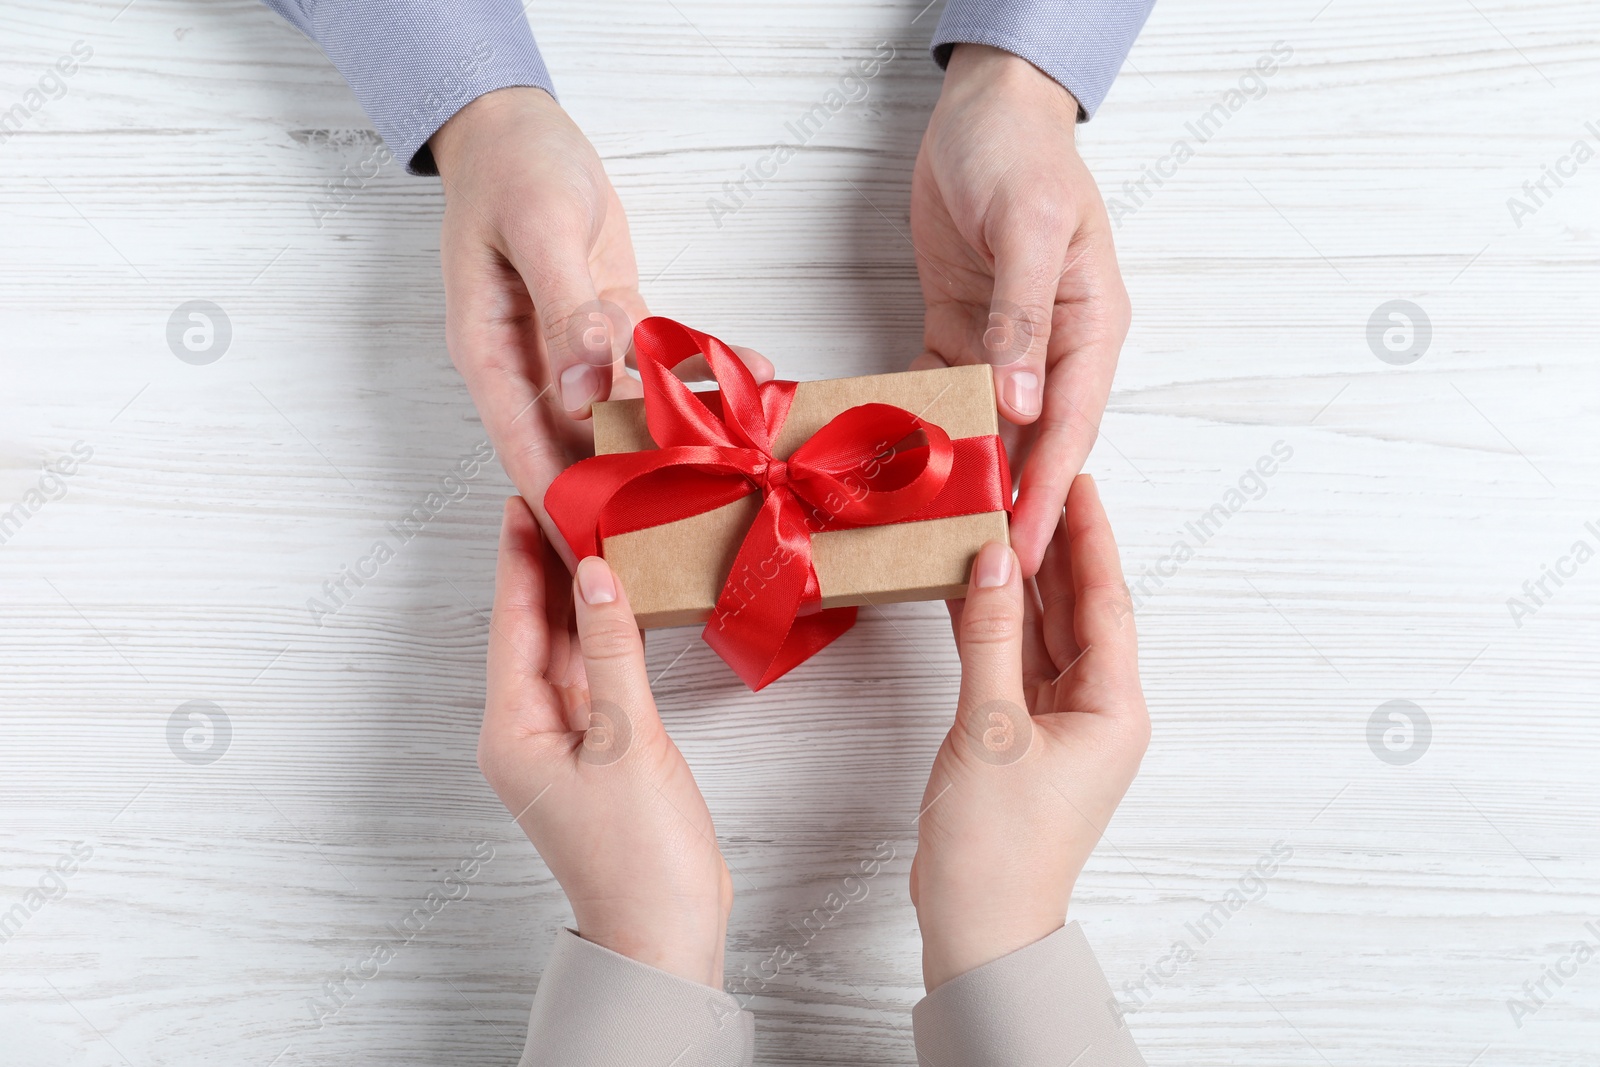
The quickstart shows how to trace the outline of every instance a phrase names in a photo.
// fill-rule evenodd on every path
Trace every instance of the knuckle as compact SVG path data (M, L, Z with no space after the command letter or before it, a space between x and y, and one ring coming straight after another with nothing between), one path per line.
M522 465L534 469L542 469L554 462L564 464L566 458L563 450L555 443L542 436L530 436L519 441L506 451L515 455Z
M1085 412L1069 401L1064 407L1047 403L1044 411L1035 424L1041 433L1056 434L1084 434L1092 442L1098 438L1098 427ZM1052 484L1058 484L1064 487L1070 484L1070 478L1064 478L1057 482L1052 478ZM1047 387L1047 396L1053 392Z
M546 339L562 339L570 332L581 329L584 324L585 305L563 294L546 296L539 310L539 317ZM566 345L555 345L551 354L555 357L576 354L567 351Z
M641 648L638 632L632 621L618 617L607 617L592 620L584 627L581 638L583 654L587 658L598 660L612 660L625 659L640 654Z
M471 376L496 381L513 381L526 376L520 360L504 349L495 348L485 352L474 352L463 350L458 355L453 352L457 365L465 376L470 370Z
M1091 609L1111 614L1118 623L1126 622L1132 625L1133 611L1129 590L1123 582L1106 579L1087 582L1078 592L1078 597Z
M547 190L542 192L545 200L540 210L531 212L513 212L500 220L498 229L510 252L518 253L535 272L548 264L584 256L583 246L587 229L588 207L575 197L552 195Z
M990 644L1003 643L1015 637L1020 631L1021 620L1015 613L1005 610L983 609L973 610L970 606L964 615L962 628L964 640L979 644Z
M502 382L513 383L527 380L528 374L523 355L509 344L493 343L488 344L453 337L447 347L453 364L470 385L481 388L497 388Z
M1076 212L1069 198L1049 182L1030 182L1025 187L1026 191L1017 197L1015 204L1018 219L1027 219L1029 229L1035 232L1045 233L1074 228L1076 221Z
M1068 590L1056 588L1041 591L1041 606L1043 613L1047 616L1052 616L1075 605L1075 595Z

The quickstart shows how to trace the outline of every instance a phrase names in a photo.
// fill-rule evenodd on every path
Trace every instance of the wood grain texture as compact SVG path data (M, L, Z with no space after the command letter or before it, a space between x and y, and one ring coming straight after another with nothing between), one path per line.
M1600 120L1600 9L1585 0L1247 3L1160 6L1081 147L1108 199L1127 202L1116 237L1136 316L1091 470L1100 480L1136 587L1156 740L1074 901L1116 989L1142 1002L1128 1020L1152 1065L1416 1064L1489 1067L1593 1064L1600 1019L1600 962L1588 962L1519 1027L1506 1007L1600 921L1599 561L1582 567L1519 625L1506 603L1600 524L1599 161L1584 165L1519 225L1506 205ZM0 1064L514 1063L552 933L570 918L557 886L478 776L473 760L502 474L482 473L337 612L319 620L305 604L428 494L484 434L443 349L438 184L387 167L319 228L312 206L375 142L350 94L314 47L248 0L13 0L0 15L0 110L81 39L94 55L1 151L0 511L79 441L93 456L0 547L2 912L79 843L93 853L0 949ZM919 349L921 304L906 228L910 167L940 80L924 49L939 9L898 2L783 4L600 2L530 12L565 103L597 144L629 210L651 308L767 353L792 377L898 370ZM922 784L952 707L956 663L940 608L888 607L780 685L752 698L687 628L650 635L663 715L704 788L736 880L729 974L763 959L859 860L887 841L896 858L756 999L759 1064L914 1064L908 1014L920 991L917 935L905 884ZM716 222L706 204L880 40L897 50L863 102L842 112L739 211ZM478 847L495 850L472 885L319 1029L306 1002ZM1278 42L1291 57L1159 186L1142 176ZM166 348L167 317L190 298L216 301L234 326L225 359L191 367ZM1425 308L1433 340L1417 363L1392 367L1368 347L1368 318L1392 298ZM1425 709L1433 739L1419 762L1391 766L1368 748L1368 718L1393 698ZM1278 841L1293 852L1256 898L1174 968L1171 949ZM233 737L218 763L191 766L168 749L168 717L191 699L223 708ZM1278 441L1293 455L1179 567L1163 559Z

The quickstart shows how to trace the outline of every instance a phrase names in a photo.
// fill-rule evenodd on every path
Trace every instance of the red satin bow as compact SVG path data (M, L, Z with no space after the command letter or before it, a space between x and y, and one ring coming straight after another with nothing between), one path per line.
M772 455L773 443L788 414L797 383L777 380L759 385L724 342L665 318L651 317L638 324L633 337L643 384L647 423L658 449L591 457L564 471L547 490L545 508L579 558L600 553L602 539L715 510L758 490L764 502L741 546L703 637L753 690L759 690L816 653L854 625L856 607L814 610L822 598L811 554L810 533L1009 509L1011 492L1004 451L997 436L951 440L941 428L891 404L861 404L837 416L783 461ZM673 366L697 354L704 355L722 392L696 394L672 373Z

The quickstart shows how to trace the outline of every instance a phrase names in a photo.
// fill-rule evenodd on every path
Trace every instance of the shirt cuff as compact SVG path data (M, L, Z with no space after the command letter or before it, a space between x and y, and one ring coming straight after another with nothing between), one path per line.
M944 68L956 43L984 44L1008 51L1033 64L1072 93L1080 107L1080 121L1092 117L1104 99L1154 5L1155 0L950 0L941 16L931 45L934 58Z
M913 1032L920 1063L971 1067L1146 1067L1125 1025L1107 981L1077 922L1072 922L1041 940L939 985L913 1008Z
M522 5L515 0L478 0L467 4L439 0L267 0L319 45L350 86L392 153L414 174L436 175L437 169L426 142L446 121L469 102L493 90L513 86L537 87L555 96L552 81L529 28Z
M750 1067L754 1048L754 1018L728 993L687 980L631 959L586 940L573 931L564 929L559 935L533 1002L527 1044L518 1067L638 1067L647 1063L677 1067Z

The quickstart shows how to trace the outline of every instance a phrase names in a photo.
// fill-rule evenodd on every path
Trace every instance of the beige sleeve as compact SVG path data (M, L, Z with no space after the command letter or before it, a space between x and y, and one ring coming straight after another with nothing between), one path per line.
M913 1030L919 1062L934 1067L1144 1067L1145 1063L1115 1006L1111 989L1077 922L1070 923L1043 939L944 983L919 1002L913 1010Z
M637 962L564 930L560 934L533 1001L527 1042L519 1067L635 1067L670 1064L674 1067L749 1067L753 1060L754 1019L728 994Z

